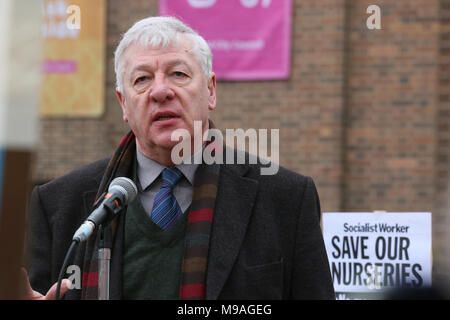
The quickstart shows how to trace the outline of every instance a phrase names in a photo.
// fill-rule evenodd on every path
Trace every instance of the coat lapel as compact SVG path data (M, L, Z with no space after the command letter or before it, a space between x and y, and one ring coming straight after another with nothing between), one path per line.
M81 218L81 219L85 220L83 219L87 218L92 211L95 198L97 191L97 189L92 189L92 190L84 192L83 194L84 208L84 212L82 217Z
M217 299L231 271L243 241L257 192L258 183L256 180L244 177L250 167L245 165L223 165L221 169L213 221L209 254L206 285L206 299L214 300Z
M84 211L85 209L84 216L80 218L84 219L83 220L87 218L89 216L93 209L94 203L96 199L95 198L98 191L98 187L101 181L103 175L103 171L101 171L101 172L90 180L89 185L93 186L83 193Z

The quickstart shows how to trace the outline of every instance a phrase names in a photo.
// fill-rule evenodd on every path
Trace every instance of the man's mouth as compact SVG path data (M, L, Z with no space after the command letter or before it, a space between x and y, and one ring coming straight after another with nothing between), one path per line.
M154 119L154 121L164 121L172 119L178 118L180 117L175 114L169 113L160 113L162 114L157 114Z
M161 116L157 117L156 121L160 121L174 118L179 118L175 116L165 115L167 116Z

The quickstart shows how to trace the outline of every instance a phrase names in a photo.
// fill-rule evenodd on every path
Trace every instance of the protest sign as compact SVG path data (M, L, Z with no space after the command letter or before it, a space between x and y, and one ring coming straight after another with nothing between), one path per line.
M382 212L354 212L350 213L336 212L328 212L323 214L323 226L324 238L337 299L356 298L381 298L390 290L401 288L419 288L431 285L431 213L425 212Z

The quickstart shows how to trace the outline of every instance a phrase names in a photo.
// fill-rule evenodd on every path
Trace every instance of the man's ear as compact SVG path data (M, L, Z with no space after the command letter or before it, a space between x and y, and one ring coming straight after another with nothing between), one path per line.
M208 80L208 89L209 93L208 104L208 109L210 110L214 110L216 107L216 77L214 73L212 73Z
M126 110L125 99L124 95L117 89L116 90L116 94L120 103L123 113L123 120L126 122L128 122L127 114Z

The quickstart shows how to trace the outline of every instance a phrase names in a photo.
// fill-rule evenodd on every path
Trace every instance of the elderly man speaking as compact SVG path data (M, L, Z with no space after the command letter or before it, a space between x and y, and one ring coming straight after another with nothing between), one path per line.
M112 249L109 298L114 299L334 299L334 294L328 262L320 226L320 204L313 180L280 167L274 175L260 175L261 163L173 163L172 150L179 141L172 139L173 132L181 129L194 140L194 122L201 122L204 137L213 127L208 114L216 108L216 79L212 69L212 53L205 40L189 27L173 17L151 17L138 22L126 32L116 51L115 66L117 81L117 94L123 113L123 120L129 124L131 130L121 143L112 157L89 164L33 190L27 243L29 284L24 299L50 299L55 297L55 285L74 232L92 211L96 200L101 198L114 177L128 177L134 181L138 191L136 196L105 229L105 236L109 237ZM81 286L64 279L60 292L66 299L98 299L98 246L100 233L96 231L75 250L71 264L81 270ZM206 140L183 157L188 158L209 147ZM215 152L222 152L226 149L216 145Z

